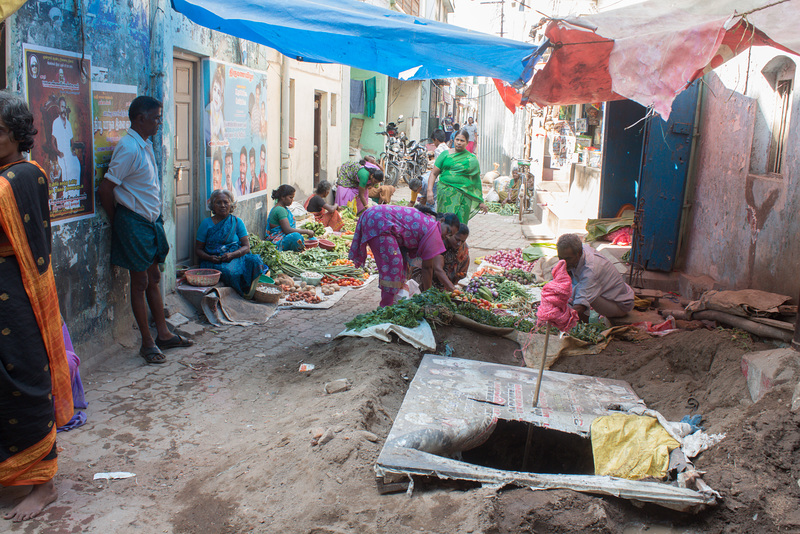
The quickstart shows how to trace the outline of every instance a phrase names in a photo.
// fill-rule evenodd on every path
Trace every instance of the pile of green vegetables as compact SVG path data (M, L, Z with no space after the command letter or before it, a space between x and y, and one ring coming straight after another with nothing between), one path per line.
M306 229L313 230L315 237L323 236L325 232L325 228L323 224L314 220L309 220L302 224L301 228Z
M299 277L304 271L314 271L335 279L342 277L362 277L366 270L345 265L331 266L330 263L336 260L346 258L349 247L340 252L336 250L328 251L318 248L313 248L300 253L287 251L278 251L275 245L270 241L261 239L254 235L250 235L251 253L258 254L273 274L284 273L293 277Z
M275 244L268 240L262 240L256 234L251 234L249 237L251 252L260 256L265 265L272 271L277 271L279 264L279 253Z
M340 212L342 219L343 225L342 231L347 231L354 232L356 228L357 222L357 217L355 213L348 207L344 207Z
M378 324L389 323L407 327L416 327L423 318L439 322L442 310L448 310L485 325L501 328L513 328L522 332L545 332L545 327L537 328L535 312L536 305L532 306L530 316L526 317L494 313L467 302L451 300L450 295L435 288L431 289L390 306L379 308L371 312L359 315L344 325L349 329L359 331ZM603 325L580 323L567 334L595 345L602 340ZM552 334L558 334L558 330L550 326Z
M499 202L484 202L488 208L489 212L496 213L502 216L508 216L518 214L518 206L514 203L508 203L504 204Z
M342 277L356 277L361 278L365 270L346 265L330 266L331 262L341 258L339 254L334 251L327 251L317 248L313 248L300 253L286 251L278 253L278 264L275 272L281 272L293 277L300 277L303 272L310 271L317 272L335 279Z
M379 324L389 323L412 328L417 326L422 319L426 317L426 310L439 310L443 308L452 310L454 305L448 294L437 289L432 288L408 299L404 299L391 306L383 307L367 313L359 315L345 324L346 328L358 331Z

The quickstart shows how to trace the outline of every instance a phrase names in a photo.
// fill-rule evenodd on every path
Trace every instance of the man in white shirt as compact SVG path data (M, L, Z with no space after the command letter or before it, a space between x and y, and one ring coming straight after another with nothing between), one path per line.
M79 196L80 192L80 180L81 168L80 161L73 151L73 128L68 118L68 107L65 99L62 97L58 99L59 110L59 114L55 119L52 125L52 142L58 152L58 163L61 170L61 180L64 187L70 187L70 189L64 191L63 198L71 198Z
M131 127L115 148L107 171L100 185L98 194L112 226L111 263L129 270L131 282L131 307L142 338L142 343L139 353L147 363L159 364L167 362L160 349L191 346L192 341L171 333L167 327L159 284L161 275L159 265L165 261L169 248L161 214L161 191L151 137L157 133L162 121L162 104L150 96L139 96L130 104L129 113ZM154 340L149 329L147 313L148 304L159 335Z
M597 313L609 318L622 317L632 310L634 305L634 293L631 287L624 282L622 277L613 264L588 244L582 243L580 237L575 234L564 234L557 241L558 258L566 261L566 266L573 283L573 290L571 306L577 311L581 321L588 322L589 309L594 309Z

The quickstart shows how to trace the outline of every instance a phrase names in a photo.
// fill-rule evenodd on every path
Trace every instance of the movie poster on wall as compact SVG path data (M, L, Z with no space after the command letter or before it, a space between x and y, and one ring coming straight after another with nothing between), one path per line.
M204 106L204 141L206 149L206 191L207 197L216 189L227 189L232 192L236 201L266 194L267 182L267 116L266 112L267 74L237 65L206 59L203 63Z
M25 77L27 100L34 117L34 124L38 132L37 141L30 154L31 159L39 163L48 175L50 196L49 200L51 223L56 224L92 217L95 211L94 184L94 166L92 124L91 63L91 57L62 50L24 45Z
M95 186L99 185L108 168L114 149L130 127L128 112L131 103L137 96L138 91L136 86L94 82L93 87L93 117Z

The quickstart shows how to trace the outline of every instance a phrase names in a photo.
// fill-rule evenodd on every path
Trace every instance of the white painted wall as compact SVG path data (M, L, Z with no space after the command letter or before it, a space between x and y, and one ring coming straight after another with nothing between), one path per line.
M342 144L348 142L343 137L341 131L341 120L349 121L349 107L344 106L346 92L349 104L349 91L343 90L344 70L340 65L307 64L290 60L289 77L295 80L294 117L294 136L296 140L293 148L288 150L288 157L285 162L289 168L289 183L298 188L298 198L304 198L312 193L313 185L314 151L314 107L315 93L322 93L321 106L322 119L321 134L321 176L330 181L335 175L336 169L341 163Z
M404 121L400 126L400 130L406 133L409 139L418 140L422 137L427 137L427 134L422 134L421 129L420 109L421 103L421 81L404 81L390 78L388 96L388 121L395 121L401 113L404 117Z

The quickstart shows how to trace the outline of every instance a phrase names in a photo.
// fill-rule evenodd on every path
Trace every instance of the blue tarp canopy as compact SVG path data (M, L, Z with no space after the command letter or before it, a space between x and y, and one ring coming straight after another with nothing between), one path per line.
M172 0L173 8L196 24L273 48L290 58L308 62L343 64L403 79L424 79L469 76L487 76L513 83L532 74L532 66L536 58L537 47L522 42L501 38L422 18L407 15L354 0Z

